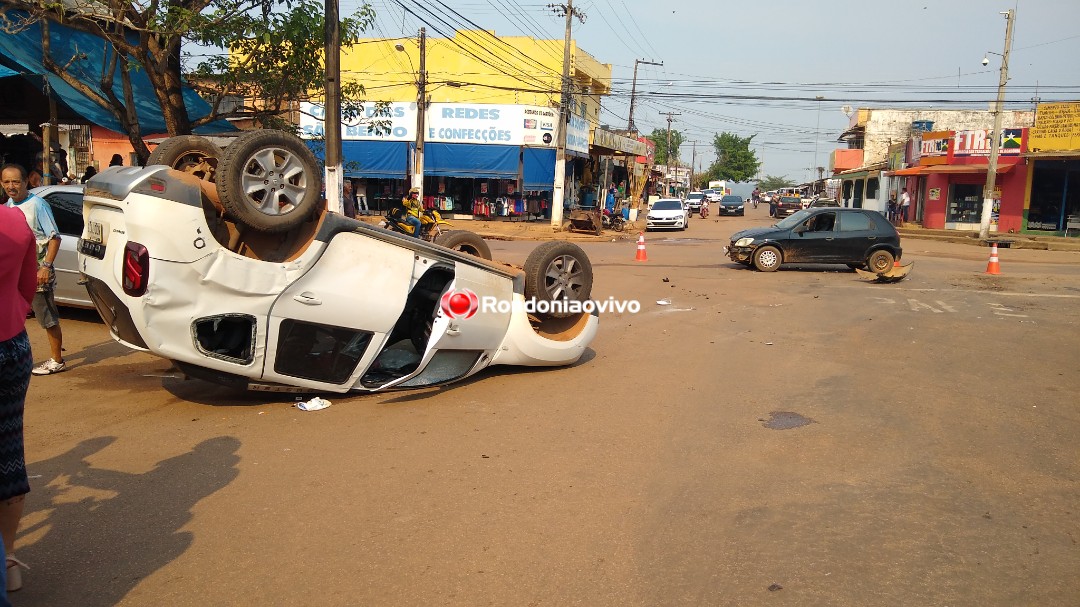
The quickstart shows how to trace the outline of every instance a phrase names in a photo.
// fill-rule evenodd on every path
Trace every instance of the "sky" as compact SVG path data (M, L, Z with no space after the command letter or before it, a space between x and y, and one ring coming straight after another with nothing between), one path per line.
M584 23L574 20L572 36L580 48L600 61L612 65L612 95L605 97L600 123L626 129L631 89L637 90L634 119L640 133L668 127L665 114L675 113L672 129L682 132L687 143L680 150L680 160L703 169L716 159L711 142L722 131L753 138L751 146L763 163L761 175L781 176L799 182L811 179L813 166L827 166L829 151L843 146L835 141L848 124L844 106L953 109L988 109L996 96L1007 21L1000 11L1016 10L1005 109L1033 109L1035 97L1044 102L1080 99L1080 3L1075 0L869 0L842 2L815 0L761 0L737 3L720 0L574 0L573 7L585 15ZM423 0L423 6L460 16L501 36L525 36L563 40L565 22L547 3L507 0ZM421 26L446 30L445 23L420 21L419 0L368 0L379 16L369 36L414 36ZM341 0L342 15L355 10L362 0ZM635 58L664 65L639 64L636 87L632 84Z

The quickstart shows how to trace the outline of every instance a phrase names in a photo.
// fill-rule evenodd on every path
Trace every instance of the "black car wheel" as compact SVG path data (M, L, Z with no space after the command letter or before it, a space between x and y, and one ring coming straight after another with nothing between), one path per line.
M890 252L883 250L877 250L872 253L867 261L867 265L870 271L880 274L887 272L893 267L894 257Z
M166 165L173 169L193 175L204 181L215 182L218 165L223 153L221 148L206 138L193 135L183 135L168 138L156 147L148 158L147 165Z
M590 298L593 281L593 272L591 263L584 251L575 244L564 241L550 241L539 246L530 253L524 265L525 277L524 297L541 301L554 301L567 300L584 302ZM570 313L551 313L556 317L568 317Z
M485 240L477 234L466 230L454 230L443 233L436 237L434 242L439 245L488 260L492 260L492 255L489 247Z
M782 262L782 257L779 249L773 246L761 246L753 253L753 261L754 265L759 271L766 272L772 272L778 270Z
M322 174L315 156L301 139L280 131L260 130L242 134L226 150L218 170L217 183L218 193L227 210L241 222L256 230L269 233L285 232L301 224L309 218L318 206L322 189Z

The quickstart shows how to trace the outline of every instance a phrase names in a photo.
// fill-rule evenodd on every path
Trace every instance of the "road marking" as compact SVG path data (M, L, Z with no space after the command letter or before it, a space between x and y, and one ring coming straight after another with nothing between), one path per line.
M949 289L927 288L892 288L884 286L869 287L873 289L884 290L898 290L902 292L915 292L970 293L996 296L1029 297L1038 298L1043 297L1047 298L1080 299L1080 295L1074 294L1034 293L1006 292L999 292L970 289ZM841 288L866 290L866 286L844 285L835 285L831 288ZM884 300L888 298L875 298Z
M922 309L926 309L931 311L935 313L943 313L943 310L940 310L928 304L920 302L914 299L908 299L909 306L913 312L917 312Z
M998 316L1009 317L1027 318L1029 316L1025 314L1011 314L1014 310L1006 307L1002 304L996 303L987 304L993 308L994 314Z

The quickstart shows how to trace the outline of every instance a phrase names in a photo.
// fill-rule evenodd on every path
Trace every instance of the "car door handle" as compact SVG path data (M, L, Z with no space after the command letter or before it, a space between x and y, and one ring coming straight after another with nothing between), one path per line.
M868 239L871 240L875 240L876 238L876 236L869 236Z
M309 292L304 292L294 296L293 299L298 302L307 305L321 305L322 301Z
M832 241L836 238L832 237L826 237L825 240L830 241Z

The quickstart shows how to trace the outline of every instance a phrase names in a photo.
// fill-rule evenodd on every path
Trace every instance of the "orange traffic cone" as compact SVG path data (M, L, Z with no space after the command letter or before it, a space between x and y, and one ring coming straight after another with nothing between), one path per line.
M990 256L987 268L985 273L992 275L1000 275L1000 268L998 254L998 247L997 243L991 243L991 249Z
M897 268L902 267L899 259L894 259L894 263L893 267Z
M643 262L648 261L647 256L645 244L645 238L643 232L639 232L639 237L637 243L637 250L636 254L635 261Z

